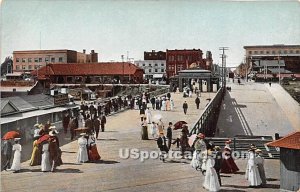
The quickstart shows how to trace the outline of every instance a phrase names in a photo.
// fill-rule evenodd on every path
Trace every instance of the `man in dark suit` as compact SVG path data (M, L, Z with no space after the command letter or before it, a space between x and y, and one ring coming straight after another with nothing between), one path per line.
M197 96L195 100L196 106L198 110L199 108L200 100L198 96Z
M4 140L3 143L2 148L3 154L5 158L5 161L3 169L5 170L10 169L10 165L11 167L10 163L12 154L12 145L11 140Z
M167 133L168 145L168 149L170 150L172 139L172 122L169 122L169 125L167 129Z
M222 166L222 161L223 161L222 157L222 153L220 148L219 146L215 146L214 148L215 150L214 152L215 156L215 163L214 167L218 176L218 178L220 186L221 186L221 183L220 170Z
M166 141L166 136L165 138L163 131L162 133L161 131L160 136L157 140L157 144L159 149L160 149L161 152L160 159L161 160L164 162L165 162L165 154L168 153L169 149L168 149Z
M87 118L85 122L85 127L88 128L88 132L90 133L93 132L93 123L91 119L91 117L88 113Z
M94 128L96 133L96 137L98 140L98 136L100 129L100 122L99 118L96 118L94 121Z
M101 130L103 133L105 129L106 119L105 115L102 115L101 120Z
M188 107L188 105L186 101L184 101L183 106L184 114L186 115Z

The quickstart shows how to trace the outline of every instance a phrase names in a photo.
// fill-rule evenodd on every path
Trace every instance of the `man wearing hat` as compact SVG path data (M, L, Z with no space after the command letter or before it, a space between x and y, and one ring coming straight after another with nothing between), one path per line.
M169 122L169 125L167 129L167 132L168 146L169 151L171 147L172 137L172 122Z
M165 157L164 157L167 152L168 154L169 149L168 149L166 141L166 137L165 137L163 132L160 132L160 135L158 139L157 138L157 143L159 150L160 148L161 154L160 158L164 163L165 161Z
M64 133L67 134L68 126L68 125L70 121L69 113L67 111L64 115L62 122L64 130Z

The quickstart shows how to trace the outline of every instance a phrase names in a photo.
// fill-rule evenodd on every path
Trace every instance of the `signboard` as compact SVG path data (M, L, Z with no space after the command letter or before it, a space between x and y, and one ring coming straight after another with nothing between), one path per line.
M54 95L54 104L55 106L64 105L68 103L68 94L57 94L59 95Z

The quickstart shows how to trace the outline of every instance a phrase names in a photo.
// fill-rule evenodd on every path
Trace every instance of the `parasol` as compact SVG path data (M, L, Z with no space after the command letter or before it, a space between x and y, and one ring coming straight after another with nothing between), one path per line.
M175 123L174 126L174 130L181 129L183 128L181 127L185 124L186 124L188 123L184 121L179 121Z
M47 141L50 137L50 135L46 134L42 136L37 140L37 144L39 144L45 141Z
M86 128L76 128L78 129L73 129L77 132L84 133L88 131L90 129Z
M11 139L18 138L20 137L20 133L16 131L11 131L7 132L3 137L2 140L7 140Z
M197 134L194 134L190 136L189 139L188 144L189 142L189 146L192 146L197 137Z

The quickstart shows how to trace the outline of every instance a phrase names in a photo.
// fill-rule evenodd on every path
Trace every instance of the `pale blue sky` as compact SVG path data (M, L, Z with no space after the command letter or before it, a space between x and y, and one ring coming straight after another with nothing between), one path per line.
M266 1L262 2L244 1L203 1L199 0L181 1L162 0L152 1L143 1L117 0L113 1L77 0L2 0L1 13L2 31L1 44L1 62L7 56L12 55L13 50L34 50L40 48L40 31L41 35L42 49L68 49L80 51L85 48L89 53L92 48L99 53L99 61L121 60L121 55L129 53L129 57L136 59L143 59L143 51L174 49L185 49L200 48L204 53L208 50L212 51L214 63L220 63L220 46L229 46L227 65L236 66L242 61L245 54L243 46L247 45L300 44L300 2L296 0L292 1Z

